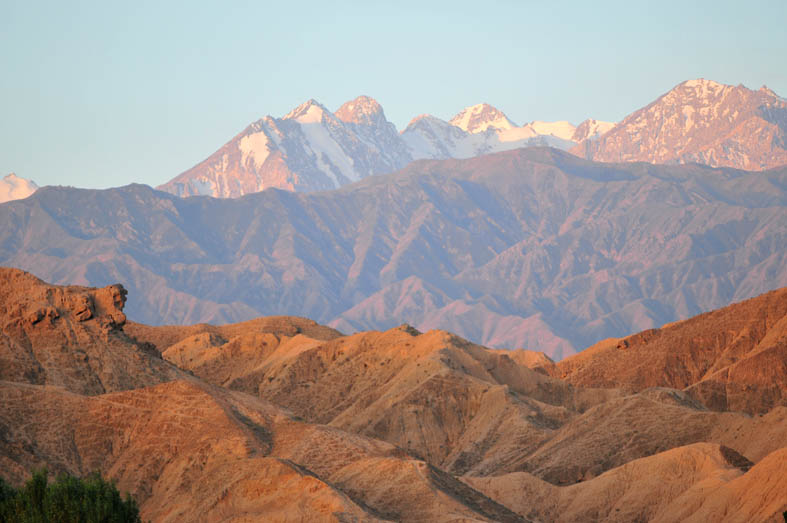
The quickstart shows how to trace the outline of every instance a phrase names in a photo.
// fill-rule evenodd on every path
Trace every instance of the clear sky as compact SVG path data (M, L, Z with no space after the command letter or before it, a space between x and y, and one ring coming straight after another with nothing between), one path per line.
M376 98L400 131L414 116L426 112L448 120L463 107L484 101L496 106L519 124L534 120L568 120L576 124L588 117L617 121L685 80L701 77L757 89L764 84L787 97L787 0L757 1L524 1L272 2L48 2L0 0L0 176L13 171L42 185L55 184L102 188L138 182L157 186L207 157L251 122L267 114L281 116L306 99L315 98L332 110L361 93Z

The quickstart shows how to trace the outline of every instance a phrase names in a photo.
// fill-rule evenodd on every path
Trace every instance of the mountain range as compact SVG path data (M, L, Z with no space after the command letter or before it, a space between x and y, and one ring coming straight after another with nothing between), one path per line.
M787 507L787 395L787 368L782 364L787 346L787 289L781 289L683 322L627 336L555 364L536 352L491 350L444 331L421 332L408 325L347 336L307 319L279 316L226 325L150 326L125 319L126 290L119 283L103 288L52 286L18 269L0 268L0 475L14 485L23 482L35 466L81 476L97 470L136 498L144 521L248 521L252 520L397 521L779 521ZM658 362L658 372L642 373L636 369ZM731 392L723 403L711 390ZM660 357L674 343L673 357Z
M205 160L157 188L180 196L209 195L216 197L236 197L272 187L294 191L311 191L337 188L371 175L391 173L418 159L468 158L487 153L535 145L546 145L567 149L586 139L591 139L613 124L589 120L577 128L567 122L535 122L519 127L497 109L487 104L468 107L448 122L430 115L417 116L401 134L387 119L380 104L369 96L359 96L332 113L317 101L309 100L280 119L268 116L253 123Z
M658 326L787 285L787 168L750 172L693 165L663 166L639 163L611 164L591 162L553 148L526 148L463 160L421 160L393 174L371 177L334 191L299 194L275 189L234 199L180 198L139 185L101 191L46 187L26 199L0 205L0 262L35 272L54 282L98 286L122 280L136 298L128 304L130 318L152 324L241 321L264 315L289 314L309 317L343 331L385 330L406 321L422 331L438 327L491 347L537 349L558 360L603 339Z
M787 164L787 102L766 87L756 91L699 79L683 82L647 106L629 115L617 124L589 119L576 126L566 121L550 122L535 121L519 127L500 110L485 103L467 107L447 122L429 114L417 116L401 133L387 120L380 104L370 97L362 96L342 105L334 114L314 100L307 101L282 118L268 116L253 123L205 160L158 188L180 196L209 195L216 197L235 197L273 187L294 191L309 191L333 189L371 175L391 173L418 159L463 159L522 147L549 146L570 151L578 156L604 162L642 161L661 164L697 163L750 170L763 170Z
M486 103L469 106L448 121L426 114L415 117L401 133L387 120L380 103L365 95L343 104L334 114L312 98L281 118L267 116L254 122L202 162L157 188L178 196L208 195L221 198L235 197L272 188L301 192L334 189L371 175L391 173L418 159L463 159L522 147L547 146L563 149L584 158L605 162L641 161L660 164L698 163L715 167L731 167L746 170L765 170L787 164L787 101L765 86L755 92L741 85L732 86L698 78L681 83L650 104L630 114L617 124L589 119L576 126L566 121L546 122L536 120L519 127L500 110ZM0 202L29 196L38 186L13 174L0 181Z

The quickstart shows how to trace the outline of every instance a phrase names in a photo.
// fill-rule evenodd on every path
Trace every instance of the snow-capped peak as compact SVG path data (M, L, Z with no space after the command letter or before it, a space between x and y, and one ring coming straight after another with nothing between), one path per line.
M571 139L578 143L587 139L595 139L609 131L615 126L614 122L601 121L594 119L587 119L577 126Z
M689 80L683 83L684 86L690 88L706 88L717 89L724 86L724 85L714 81L702 78L697 79Z
M376 100L368 96L362 95L354 99L345 103L334 113L337 118L345 122L366 125L378 125L386 121L382 107Z
M524 126L530 128L538 135L549 135L566 140L571 140L576 128L574 125L567 121L558 121L552 122L538 121L534 121Z
M485 103L480 103L466 108L450 120L451 124L456 126L467 132L474 133L483 132L491 128L501 130L505 130L510 129L516 126L506 115L494 107Z
M310 99L297 107L282 118L286 120L291 119L299 122L300 123L317 123L321 122L326 114L330 112L322 105L314 99Z
M717 96L722 95L728 90L732 89L733 87L710 80L701 78L699 79L689 80L681 84L679 87L682 87L684 92L687 91L692 92L698 99L706 101Z
M0 180L0 203L13 200L25 198L29 196L37 190L38 186L32 181L18 176L14 173L10 173Z

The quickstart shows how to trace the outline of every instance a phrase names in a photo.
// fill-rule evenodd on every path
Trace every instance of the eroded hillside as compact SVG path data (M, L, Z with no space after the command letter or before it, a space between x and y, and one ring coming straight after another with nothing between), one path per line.
M347 336L303 318L271 317L231 325L150 326L124 321L122 287L98 289L52 286L16 269L2 269L3 378L0 387L0 469L10 482L20 483L35 465L80 475L98 469L139 500L143 518L155 521L245 521L256 519L350 521L573 521L604 520L775 521L787 507L786 476L787 410L783 397L761 402L761 388L735 390L737 400L717 409L691 387L599 383L597 389L560 376L577 363L555 364L536 352L490 350L438 329L422 333L408 326ZM670 376L687 356L711 369L728 354L710 334L724 327L725 339L751 339L738 356L785 346L775 327L784 323L783 290L689 320L696 335L686 349L678 346L659 372ZM758 383L781 387L783 376L769 366ZM586 353L582 369L590 369L606 352L597 348ZM652 339L652 332L629 337L624 354L637 355L636 337ZM756 405L763 415L752 416L736 407ZM661 330L684 328L681 323Z

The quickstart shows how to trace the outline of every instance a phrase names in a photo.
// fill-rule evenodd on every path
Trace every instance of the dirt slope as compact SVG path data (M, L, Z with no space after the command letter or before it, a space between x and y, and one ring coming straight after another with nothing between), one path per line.
M185 337L162 349L164 358L213 384L256 395L284 407L310 422L329 424L356 433L388 441L436 465L459 474L476 469L491 473L515 456L535 449L551 432L579 412L618 394L614 391L577 389L517 362L504 351L491 351L442 331L418 332L407 325L384 332L370 332L324 340L298 334L287 336L250 327L228 339L206 331Z
M686 320L617 340L606 340L583 352L558 363L552 374L576 385L598 387L621 387L634 392L659 385L683 390L709 408L716 410L730 410L762 413L777 405L787 405L787 287Z
M563 487L551 485L525 472L520 472L491 477L465 477L465 482L523 515L544 521L567 522L602 521L622 522L641 521L673 522L680 521L778 521L787 506L787 498L783 470L787 454L784 449L773 452L755 466L727 447L706 443L699 443L673 449L617 467L594 479Z
M32 467L46 464L52 471L66 471L81 475L97 469L118 481L119 489L130 491L141 503L143 519L157 521L253 521L262 517L280 520L324 519L329 520L413 520L422 517L433 520L521 521L516 515L454 479L389 444L331 428L297 421L276 407L246 395L227 391L190 379L147 388L88 397L54 388L5 382L0 383L0 462L7 480L20 482Z
M318 520L336 521L417 520L423 518L436 521L522 521L526 520L442 471L388 443L327 426L305 422L269 402L209 384L163 360L153 345L126 334L123 312L125 293L120 285L101 289L50 286L23 272L3 268L1 312L4 316L2 379L0 383L0 469L5 480L21 483L34 467L47 466L50 471L84 475L96 469L117 481L121 490L131 492L140 503L145 521L256 521L262 518L285 521ZM186 336L231 336L251 330L289 333L298 339L301 331L330 340L339 333L299 318L270 318L222 328L199 326L184 329ZM136 328L135 334L145 331L169 339L180 339L180 329Z

